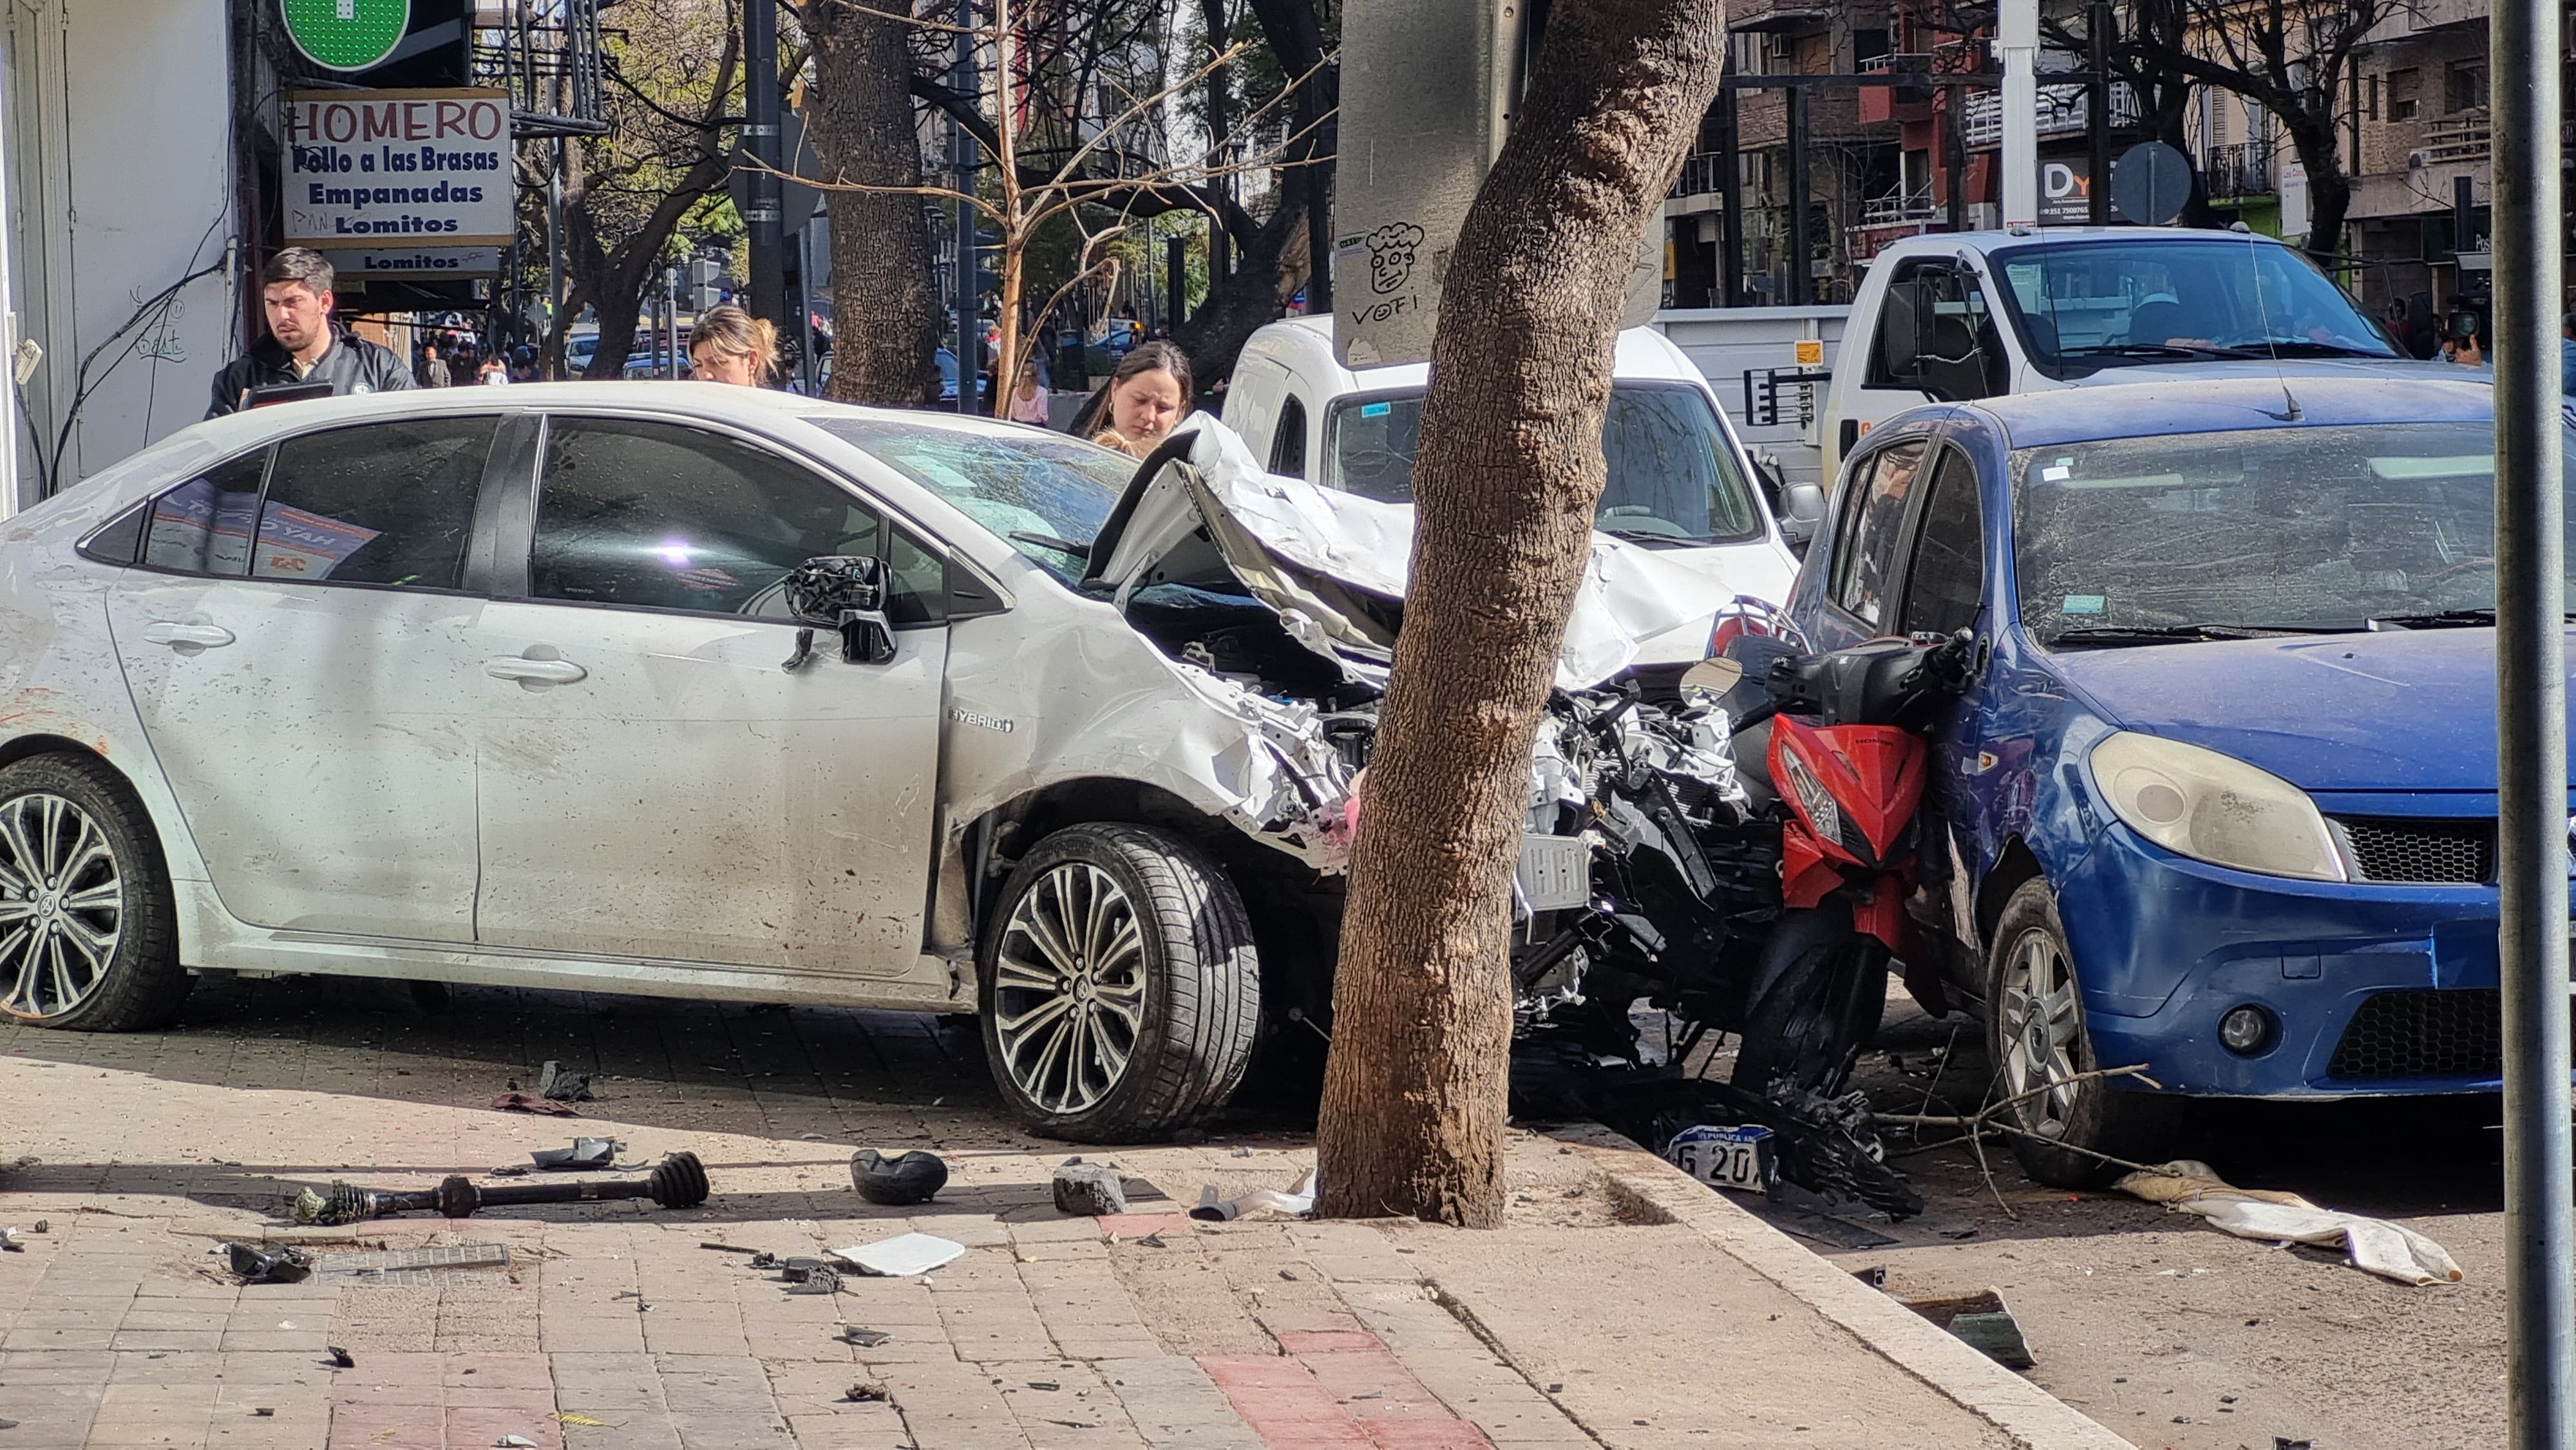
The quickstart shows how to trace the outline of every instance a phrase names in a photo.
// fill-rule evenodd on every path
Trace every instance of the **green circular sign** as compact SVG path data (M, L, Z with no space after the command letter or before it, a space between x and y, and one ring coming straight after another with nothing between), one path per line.
M300 52L315 63L334 70L361 71L381 63L399 44L409 28L410 0L279 0L288 33Z

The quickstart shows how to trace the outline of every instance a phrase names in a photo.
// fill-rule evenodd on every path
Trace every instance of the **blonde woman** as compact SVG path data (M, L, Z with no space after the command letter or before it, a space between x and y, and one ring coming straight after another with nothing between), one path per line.
M748 387L764 386L777 360L777 339L774 324L752 318L743 308L725 303L697 315L692 329L689 350L693 377L697 380Z
M1032 356L1023 361L1018 384L1010 400L1009 417L1013 421L1045 427L1050 419L1050 404L1047 392L1040 384L1036 359Z

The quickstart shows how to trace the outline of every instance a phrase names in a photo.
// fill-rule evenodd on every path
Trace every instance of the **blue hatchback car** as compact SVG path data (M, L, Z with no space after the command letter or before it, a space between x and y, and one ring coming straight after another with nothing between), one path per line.
M2097 387L1918 409L1872 431L1852 456L1787 610L1817 649L1894 633L1974 631L1974 678L1937 740L1917 911L1941 961L1908 978L1984 1016L2001 1095L2025 1094L2015 1148L2033 1177L2067 1187L2101 1180L2106 1167L2077 1148L2130 1156L2148 1149L2160 1095L2132 1079L2082 1078L2087 1071L2142 1063L2165 1094L2281 1098L2492 1091L2499 1087L2491 400L2485 382L2299 378Z

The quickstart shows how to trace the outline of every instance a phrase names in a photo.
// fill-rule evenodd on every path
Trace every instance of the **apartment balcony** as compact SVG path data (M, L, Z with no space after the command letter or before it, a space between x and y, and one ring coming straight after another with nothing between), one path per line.
M1829 25L1843 8L1838 0L1744 0L1740 6L1730 6L1726 18L1729 29L1745 31L1805 31Z
M2431 121L2424 128L2425 147L2409 154L2410 169L2489 159L2492 149L2491 123L2483 109Z
M1881 196L1863 199L1860 221L1852 230L1871 230L1894 227L1915 226L1945 217L1945 210L1934 201L1932 189L1927 185L1915 191L1897 190Z
M1733 153L1699 152L1686 156L1681 172L1664 205L1663 212L1666 217L1688 216L1721 210L1721 189L1727 168L1736 164Z
M1900 80L1920 76L1925 83L1863 87L1856 99L1858 119L1864 124L1929 119L1933 90L1928 82L1934 59L1929 53L1886 54L1861 61L1860 70L1863 75L1886 75Z
M2267 142L2225 144L2209 148L2201 164L2206 191L2212 199L2219 200L2268 195L2276 191L2271 144Z
M2087 88L2080 84L2043 84L2038 87L2035 108L2038 136L2042 139L2084 134L2089 125ZM1966 94L1962 120L1963 142L1970 147L1998 146L2002 140L2003 110L2000 92L1980 90ZM2109 125L2116 127L2135 124L2140 114L2135 93L2126 83L2115 82L2110 86Z

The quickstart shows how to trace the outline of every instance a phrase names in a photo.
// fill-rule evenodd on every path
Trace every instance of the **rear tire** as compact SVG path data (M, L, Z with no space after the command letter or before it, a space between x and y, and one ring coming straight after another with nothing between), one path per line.
M1013 870L978 953L983 1037L994 1078L1004 1100L1029 1127L1043 1135L1104 1144L1154 1139L1204 1118L1225 1104L1242 1082L1257 1037L1261 1005L1259 962L1248 916L1233 883L1202 851L1177 836L1142 826L1094 823L1062 830L1042 840Z
M2024 882L2008 900L1988 948L1986 1033L1999 1098L2009 1099L2045 1086L2051 1089L1994 1114L2024 1131L2005 1135L2012 1152L2032 1180L2059 1188L2097 1188L2129 1170L2094 1154L2148 1162L2171 1119L2171 1100L2146 1093L2114 1090L2101 1078L2075 1079L2098 1068L2085 1023L2081 992L2053 897L2043 878Z
M1765 946L1756 974L1757 992L1746 1014L1738 1057L1730 1080L1734 1086L1759 1094L1781 1079L1830 1096L1841 1092L1861 1048L1875 1033L1884 1010L1889 955L1880 942L1853 929L1847 914L1821 910L1785 912Z
M192 985L178 959L174 901L156 833L146 813L114 770L89 757L64 753L34 756L0 770L0 1013L26 1024L71 1030L110 1031L158 1027L174 1016Z

